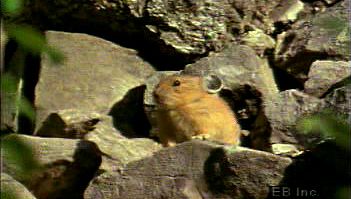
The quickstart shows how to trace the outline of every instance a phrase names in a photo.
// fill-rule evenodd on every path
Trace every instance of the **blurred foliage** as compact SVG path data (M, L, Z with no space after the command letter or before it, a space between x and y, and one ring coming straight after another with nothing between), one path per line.
M17 198L16 194L5 188L5 190L3 190L3 187L0 193L0 198L3 199L17 199Z
M22 0L1 0L1 10L2 14L7 15L15 15L19 14L22 9L23 4Z
M32 147L17 137L14 137L10 135L11 136L5 136L1 141L1 146L3 154L3 160L12 165L15 166L16 175L18 175L22 177L20 178L26 179L30 179L34 171L40 168L35 158L34 153Z
M21 89L24 68L27 67L25 61L26 56L29 55L39 56L45 53L53 63L58 64L63 62L64 58L63 54L59 51L47 44L44 35L39 31L29 25L21 24L17 24L10 22L9 18L20 16L23 6L23 0L1 0L1 21L2 25L1 40L1 48L3 48L8 41L12 40L17 44L18 48L6 67L6 71L3 71L5 66L1 66L1 92L2 98L4 97L15 96L14 103L21 115L25 116L32 120L35 118L35 112L30 101L20 94L19 89ZM32 148L21 140L16 138L14 139L10 136L4 136L1 133L1 144L2 160L14 166L15 166L15 174L21 176L21 178L30 180L31 177L34 171L40 168L34 156ZM16 193L6 190L0 190L0 198L13 199L17 198ZM7 104L1 104L4 105L7 107ZM1 53L4 53L2 49Z
M19 46L26 52L30 53L34 55L39 55L43 53L47 54L50 59L52 62L57 64L61 63L65 59L64 58L63 54L59 51L52 47L47 45L45 39L41 33L32 27L28 25L18 25L8 24L5 28L9 38L10 38L16 41Z
M325 110L320 113L303 118L298 122L297 127L300 133L319 133L326 139L330 138L335 140L336 144L347 150L351 149L350 145L351 141L350 134L350 125L346 116L343 116L334 112L330 110Z
M307 133L320 133L324 139L332 139L340 147L345 150L345 153L350 153L351 147L351 133L350 118L345 115L338 113L336 113L330 110L325 110L317 114L302 118L297 124L297 129L298 127L299 132L306 134ZM346 199L350 198L351 187L340 187L337 191L334 198L339 199ZM351 161L346 159L344 161Z

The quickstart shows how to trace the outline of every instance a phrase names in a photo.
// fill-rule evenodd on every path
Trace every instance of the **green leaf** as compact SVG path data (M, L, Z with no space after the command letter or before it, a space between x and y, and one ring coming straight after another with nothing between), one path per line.
M5 14L12 14L12 15L20 13L21 10L23 6L23 4L22 0L1 0L1 12Z
M326 138L334 138L337 144L342 147L346 149L351 149L350 142L351 138L350 133L350 126L345 118L339 116L335 113L328 110L324 110L326 111L310 116L300 119L297 124L297 128L300 133L315 133L315 132L319 133Z
M13 93L17 92L17 88L18 78L17 78L12 75L8 73L6 73L1 76L1 89L2 93Z
M20 97L22 98L19 98L17 103L17 107L19 107L20 113L27 117L28 118L32 120L34 120L35 116L35 111L31 104L25 97Z
M58 64L62 63L64 59L64 56L62 52L48 45L47 44L44 36L38 31L30 26L26 25L10 25L5 27L7 27L8 36L16 41L22 49L35 55L39 55L42 53L46 53L50 59L53 63Z
M43 50L46 44L45 38L44 37L41 33L30 26L24 25L8 25L7 27L6 25L8 36L16 41L20 47L21 47L25 50L34 54L38 54L39 55Z
M8 189L4 189L2 186L2 190L0 192L0 198L3 199L16 199L18 198L14 192L14 191L11 190L6 187Z
M30 178L32 173L39 168L39 165L37 161L34 157L35 157L32 149L29 145L17 137L14 137L11 135L7 136L5 136L1 141L1 145L3 157L5 162L13 166L15 166L16 171L16 175L17 174L25 178Z

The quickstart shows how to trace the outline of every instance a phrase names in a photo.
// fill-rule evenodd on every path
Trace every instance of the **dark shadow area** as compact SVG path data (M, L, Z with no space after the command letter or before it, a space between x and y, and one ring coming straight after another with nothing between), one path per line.
M28 100L29 104L34 108L35 92L35 87L38 81L40 69L40 55L34 55L29 53L18 47L15 41L11 40L6 44L5 50L4 63L4 72L9 74L13 76L16 80L16 82L12 82L18 84L22 78L22 83L20 92L21 96ZM30 135L34 133L35 126L35 118L29 118L26 116L19 110L17 121L17 132ZM18 85L12 85L17 86Z
M144 110L144 95L146 88L145 84L141 86L136 87L128 91L122 100L115 104L113 106L110 110L109 115L113 118L113 122L114 126L117 130L121 132L121 134L129 138L145 137L149 137L149 133L151 126L148 120Z
M260 150L270 151L269 143L269 139L271 131L268 121L264 114L263 109L262 102L262 93L255 88L248 85L243 85L232 91L225 89L221 89L220 96L225 99L235 113L239 123L242 129L250 131L249 136L241 136L241 145L243 146Z
M279 68L275 67L272 67L275 80L280 91L283 91L291 89L296 89L303 90L304 86L303 83L300 82L290 74L289 74L285 71Z
M22 95L28 100L31 105L34 110L35 108L35 88L37 84L39 79L40 67L41 59L40 55L36 55L28 54L25 58L25 64L23 76L23 80ZM35 130L35 117L33 118L29 118L22 113L20 112L18 120L18 131L19 133L28 134L33 134Z
M337 195L341 188L347 187L351 186L351 152L342 148L331 141L326 141L310 151L308 151L294 159L293 163L285 170L284 178L277 187L271 187L269 197L266 199L283 198L307 198L330 199L337 199L336 195Z
M204 165L204 176L205 176L208 187L213 193L217 194L221 193L225 193L225 191L228 187L226 186L224 182L224 178L228 171L225 170L225 168L229 168L224 166L224 164L228 164L225 160L226 154L225 156L225 152L223 148L219 148L212 151L211 152L208 159L206 161Z
M265 52L266 57L267 56L269 64L271 67L273 71L274 78L279 90L282 91L292 89L298 89L302 90L304 88L303 83L299 82L294 76L288 73L284 70L280 68L275 66L274 56L274 52L273 50L269 50ZM288 42L292 42L293 38L290 39L292 40Z
M78 145L75 152L73 156L73 162L65 160L58 160L44 167L44 171L40 171L40 173L35 176L36 180L33 180L31 185L29 181L30 188L38 199L83 199L84 192L95 175L102 161L101 152L95 143L88 141L81 140L77 145ZM36 181L36 184L32 183Z

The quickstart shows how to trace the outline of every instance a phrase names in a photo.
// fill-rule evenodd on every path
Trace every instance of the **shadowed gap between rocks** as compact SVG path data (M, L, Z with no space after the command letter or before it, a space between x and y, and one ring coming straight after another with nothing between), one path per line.
M83 199L83 194L90 182L96 174L101 163L102 162L101 153L96 144L92 142L82 140L77 143L77 148L73 156L73 162L65 160L57 160L45 166L44 171L34 177L37 179L29 182L29 187L33 192L35 196L39 199ZM30 182L36 182L35 184Z
M41 60L40 55L34 55L19 48L17 44L12 39L6 44L5 51L5 65L4 72L10 73L18 79L18 81L21 77L23 82L20 93L21 96L26 98L30 104L30 106L34 108L35 92L35 87L39 79L40 65ZM26 116L19 110L17 122L17 131L23 134L33 134L35 127L35 118L29 118Z
M299 82L294 76L288 73L284 70L276 66L275 65L274 57L274 53L271 49L270 51L265 52L267 56L269 64L273 72L273 75L276 83L278 87L279 91L283 91L291 89L297 89L301 90L305 87L303 87L303 83Z
M263 102L262 97L262 93L255 88L249 85L243 85L233 90L223 89L220 91L220 95L229 105L235 114L238 121L242 129L250 131L250 134L247 136L241 136L241 144L242 146L265 151L271 151L269 140L271 133L271 129L268 120L265 115L262 104Z
M116 129L121 132L121 134L128 138L149 137L149 133L151 126L144 111L144 94L146 89L146 85L142 85L129 90L122 100L113 105L108 114L113 118L113 124Z
M270 65L273 70L274 77L278 87L281 92L286 90L293 89L304 90L304 84L307 79L308 72L310 67L314 61L320 60L324 60L328 58L328 60L343 60L340 56L335 56L331 57L327 52L304 52L296 55L287 62L278 66L279 63L276 62L274 56L275 56L273 52L266 52L267 57ZM290 68L295 68L293 69L297 71L291 72L297 74L291 74L286 71ZM284 43L288 43L290 38L288 38ZM288 46L285 47L288 48Z

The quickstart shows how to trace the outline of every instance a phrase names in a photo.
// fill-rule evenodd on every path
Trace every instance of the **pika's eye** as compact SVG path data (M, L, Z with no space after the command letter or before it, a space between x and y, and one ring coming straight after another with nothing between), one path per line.
M181 83L179 80L176 80L174 81L172 86L175 87L179 86Z

